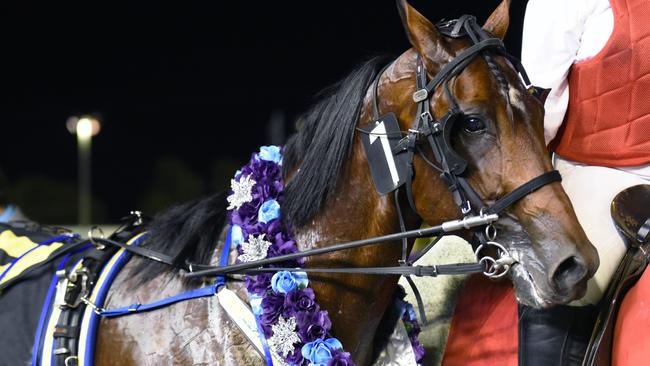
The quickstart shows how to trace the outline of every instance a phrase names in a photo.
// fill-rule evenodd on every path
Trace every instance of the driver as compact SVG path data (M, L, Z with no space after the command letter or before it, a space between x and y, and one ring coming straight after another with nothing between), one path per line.
M600 267L588 284L587 295L565 307L547 310L520 309L520 357L528 358L526 364L559 364L561 355L576 357L579 364L591 331L590 327L573 320L566 324L567 319L594 319L594 308L605 292L626 248L611 219L610 205L615 195L629 186L650 183L650 69L650 2L643 0L528 0L522 43L522 61L533 84L551 89L545 104L544 132L546 141L554 156L554 164L563 176L562 184L574 207L578 219L590 240L599 251ZM522 333L521 329L533 329L538 331ZM564 359L562 364L573 364Z

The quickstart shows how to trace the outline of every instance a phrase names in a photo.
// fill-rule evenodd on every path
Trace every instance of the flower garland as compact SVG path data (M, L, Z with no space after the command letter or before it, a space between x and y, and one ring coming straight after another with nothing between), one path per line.
M317 304L306 273L282 271L274 274L268 273L245 277L246 284L253 312L259 320L262 331L272 351L277 353L290 365L329 366L355 365L349 353L344 351L341 342L330 335L331 323L328 313ZM259 153L253 155L249 163L236 173L231 182L231 194L227 197L231 232L231 242L236 245L238 252L238 262L248 262L298 252L297 247L289 228L285 229L280 220L280 207L283 201L282 156L280 148L276 146L263 146ZM420 329L411 306L407 304L402 317L418 363L423 359L424 351L417 339ZM302 259L273 264L268 267L302 267Z

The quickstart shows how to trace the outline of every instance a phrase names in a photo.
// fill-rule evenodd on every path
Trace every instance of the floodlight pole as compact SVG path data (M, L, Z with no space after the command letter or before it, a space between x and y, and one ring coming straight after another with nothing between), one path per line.
M90 225L91 221L92 200L91 185L91 157L92 135L92 121L85 118L81 118L76 125L76 130L78 150L78 221L79 225L85 226Z

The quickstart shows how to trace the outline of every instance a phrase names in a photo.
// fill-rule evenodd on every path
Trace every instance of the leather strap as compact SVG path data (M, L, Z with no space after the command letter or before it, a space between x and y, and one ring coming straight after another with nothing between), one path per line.
M504 51L505 47L501 40L497 38L489 38L471 46L464 50L451 61L443 66L433 79L426 85L427 92L430 93L445 79L455 74L454 71L462 64L476 56L478 52L490 48Z
M136 246L132 246L119 242L108 239L98 238L93 238L94 241L98 243L118 247L126 250L136 255L181 269L185 270L189 270L189 268L186 264L182 263L177 263L174 257L167 255L163 253L142 247Z
M546 172L522 185L507 194L493 204L487 211L489 213L499 213L516 202L527 195L548 184L553 182L562 180L560 173L556 170L551 170L553 171Z
M254 274L283 271L294 272L321 273L347 273L360 274L385 275L419 276L436 277L440 275L455 275L475 273L479 273L486 270L485 266L480 263L461 263L457 264L449 264L426 266L404 266L382 267L341 268L255 268L238 271L238 273Z

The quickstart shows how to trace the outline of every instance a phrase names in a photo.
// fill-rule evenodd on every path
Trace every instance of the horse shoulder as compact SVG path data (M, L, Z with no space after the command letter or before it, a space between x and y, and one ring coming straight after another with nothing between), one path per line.
M224 365L263 365L263 361L250 343L228 317L219 304L216 296L208 297L179 302L154 311L135 314L114 318L103 318L99 327L95 359L97 365L119 364L124 365L195 365L199 364ZM133 271L136 259L122 270L113 283L105 305L106 308L115 308L137 303L148 303L179 294L201 285L188 285L176 274L167 272L140 286L133 286L137 276Z

